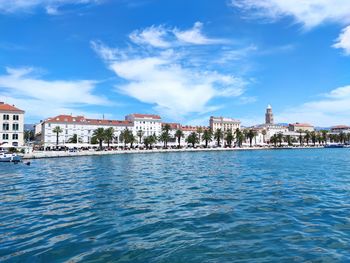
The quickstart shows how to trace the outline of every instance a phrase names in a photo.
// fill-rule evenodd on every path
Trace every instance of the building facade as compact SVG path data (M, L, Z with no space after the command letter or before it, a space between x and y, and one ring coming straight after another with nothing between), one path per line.
M13 105L5 104L4 102L0 102L0 147L15 147L24 146L24 111L18 108Z
M47 119L38 124L40 127L36 127L36 132L40 131L40 140L41 144L47 147L56 145L57 133L54 131L56 127L59 127L61 131L58 135L58 145L66 145L75 134L79 143L86 144L91 144L92 137L95 130L99 128L103 128L105 129L110 128L114 128L114 139L111 143L119 143L120 134L123 130L128 129L132 131L134 126L132 122L128 121L109 120L99 119L89 119L82 116L60 115L55 117Z
M130 114L125 117L125 120L130 122L133 123L133 129L135 136L139 130L143 131L143 137L148 137L146 136L154 135L158 136L161 134L162 128L162 121L160 116L158 115L144 114Z
M217 117L211 116L209 122L209 126L214 133L217 129L220 129L225 132L231 129L233 132L237 129L240 129L241 127L241 122L238 120L230 118L221 117Z
M307 123L295 123L293 124L289 124L289 131L296 132L301 131L305 132L307 131L311 132L315 130L313 126Z

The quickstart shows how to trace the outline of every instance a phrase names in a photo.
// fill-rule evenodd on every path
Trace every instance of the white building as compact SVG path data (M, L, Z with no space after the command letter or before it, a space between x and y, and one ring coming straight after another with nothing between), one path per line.
M214 132L218 129L220 129L224 132L228 131L230 129L234 132L237 128L240 129L240 124L242 123L238 120L230 118L221 117L217 117L211 116L209 121L209 125L213 132Z
M106 129L112 127L114 130L114 136L115 138L112 143L119 143L119 136L122 131L126 129L133 130L133 123L127 120L123 121L114 120L88 119L82 116L60 115L55 117L46 119L39 124L41 128L41 132L40 139L42 145L47 146L56 146L56 138L57 134L53 131L57 126L63 131L58 134L58 141L59 145L63 145L68 143L70 139L76 134L79 141L83 144L90 144L94 131L98 128L102 128ZM36 132L40 129L36 127Z
M0 102L0 147L11 147L24 146L24 111L17 108L13 105L5 104L4 102Z
M154 134L158 137L161 133L162 129L162 122L161 117L157 115L145 114L130 114L125 117L125 120L130 122L133 123L134 129L134 133L136 136L137 131L142 130L143 132L143 137L146 137Z
M297 123L299 122L293 124L289 124L289 131L296 132L298 132L300 130L306 132L304 131L308 131L311 132L315 130L313 126L307 123Z

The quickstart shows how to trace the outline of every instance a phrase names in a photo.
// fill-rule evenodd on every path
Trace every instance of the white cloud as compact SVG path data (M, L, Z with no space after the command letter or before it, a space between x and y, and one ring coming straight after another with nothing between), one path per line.
M114 57L107 61L110 69L118 76L128 83L117 87L118 91L137 99L142 102L154 105L154 109L162 114L177 120L191 113L203 113L217 109L217 105L209 105L212 99L216 97L235 97L239 96L243 93L247 83L240 78L230 75L188 66L180 62L183 58L175 51L169 49L164 51L147 54L138 55L130 54L126 59L119 56ZM96 52L100 54L102 58L113 57L104 55L108 52L108 47L99 42L93 42L92 45Z
M45 10L48 14L53 15L58 14L58 8L67 5L75 5L84 4L97 3L102 0L0 0L0 13L10 13L23 12L32 11L37 8L41 8Z
M350 55L350 26L349 26L345 28L344 28L342 32L339 36L337 40L335 41L337 41L333 46L334 48L338 48L343 49L345 54L348 55Z
M283 122L308 122L318 126L325 126L341 124L350 124L349 114L350 110L350 86L345 86L343 87L337 88L322 96L321 100L314 100L292 108L289 108L284 111L276 116L276 119Z
M41 118L44 116L49 116L55 114L68 113L75 112L73 113L81 112L81 107L89 105L109 105L110 103L107 99L93 94L97 82L89 80L80 80L72 81L54 80L50 81L41 79L34 75L35 72L33 68L6 68L7 73L3 75L0 75L0 96L5 102L13 103L22 108L27 112L27 116Z
M164 27L160 26L151 26L141 31L137 30L133 32L129 35L130 39L135 43L140 44L147 44L155 47L164 48L170 47L170 43L164 40L164 39L168 33L166 29Z
M211 39L202 34L202 30L203 24L200 22L196 22L192 28L188 30L182 31L178 29L175 28L173 31L178 40L184 43L200 45L216 44L221 43L225 43L226 41L225 40L217 39Z
M247 11L253 11L253 14L262 17L266 17L274 20L284 16L292 16L298 23L302 23L307 28L311 28L328 21L344 24L350 23L350 18L349 14L350 6L350 1L346 0L231 0L231 5Z
M203 25L201 22L196 22L192 28L188 30L181 30L177 28L168 28L162 25L160 26L154 26L148 27L142 30L136 30L132 32L129 36L130 40L135 43L141 45L148 45L152 47L160 48L167 49L165 48L176 47L186 45L206 45L223 44L228 42L227 40L210 38L204 35L202 31Z

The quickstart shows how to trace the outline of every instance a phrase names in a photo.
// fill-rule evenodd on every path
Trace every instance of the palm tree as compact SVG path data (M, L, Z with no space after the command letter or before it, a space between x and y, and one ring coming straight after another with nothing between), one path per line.
M203 128L202 127L198 127L197 130L199 142L201 142L201 135L203 132Z
M277 146L278 138L276 134L275 134L270 138L270 142L274 144L274 148L275 147Z
M328 131L327 130L323 130L321 131L323 143L326 144L327 142L328 135Z
M285 139L285 140L288 144L288 146L291 146L292 144L292 140L291 135L286 135L284 139Z
M58 148L59 138L59 134L63 132L63 130L58 126L56 126L53 130L54 133L56 133L56 148Z
M279 132L277 135L277 139L279 143L280 148L282 146L283 138L283 133Z
M339 139L340 143L344 143L345 144L346 135L345 134L342 130L339 134Z
M195 132L193 132L186 138L186 142L192 144L193 147L195 147L195 144L198 143L199 143L199 141L198 134Z
M311 136L309 131L305 131L305 137L304 135L307 145L308 147L309 145L309 143Z
M157 137L155 135L151 135L144 138L144 143L147 149L151 149L153 144L155 144L157 141Z
M137 132L137 136L139 139L139 144L143 143L142 142L142 138L144 134L144 131L142 130L138 130Z
M262 130L263 139L263 143L267 142L265 141L265 137L267 133L268 132L264 129L265 130Z
M93 136L99 143L99 148L101 151L102 147L102 144L105 139L105 132L104 128L98 128L93 132Z
M231 147L233 139L234 141L234 136L232 130L230 129L228 129L226 133L225 139L227 143L228 147L232 148Z
M80 138L79 138L77 134L73 134L73 135L70 139L69 137L68 143L82 143L82 139Z
M313 146L317 145L316 144L317 139L317 135L315 131L313 131L310 133L312 144L313 142Z
M112 141L114 137L114 130L111 126L110 128L105 129L104 133L105 135L105 140L107 143L107 147L109 148L111 140Z
M124 148L125 148L127 143L130 143L130 147L132 147L133 142L134 144L135 138L135 137L131 131L127 128L123 130L120 135L120 141L123 141L124 143Z
M236 141L236 145L238 145L238 147L241 147L243 142L244 136L240 129L238 127L235 132Z
M24 133L24 139L26 142L33 141L35 137L34 135L34 131L32 130L25 130Z
M203 133L202 140L205 141L205 148L209 147L208 146L208 143L212 141L213 133L211 129L205 129Z
M221 140L223 137L223 133L221 129L217 129L214 134L214 138L217 142L217 146L220 147L221 147L221 143L220 145Z
M303 145L303 138L302 133L303 135L303 131L304 130L300 129L297 131L299 134L299 142L300 146Z
M181 138L185 137L184 136L184 134L182 130L178 129L177 131L176 129L175 136L176 140L177 138L178 144L178 148L182 147L181 146Z
M249 139L250 147L252 147L252 142L254 138L257 134L255 130L251 129L246 133L247 138Z
M160 136L159 135L159 140L163 142L164 142L164 147L167 148L167 144L170 139L170 133L169 133L171 129L170 125L169 124L165 124L162 128L162 132Z

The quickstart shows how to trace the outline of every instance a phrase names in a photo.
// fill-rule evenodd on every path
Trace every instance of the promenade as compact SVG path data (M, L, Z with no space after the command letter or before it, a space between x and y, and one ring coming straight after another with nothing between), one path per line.
M22 155L23 159L34 159L51 158L70 157L93 156L109 155L124 154L137 154L160 153L185 152L196 152L219 151L233 151L266 150L270 150L293 149L323 149L323 147L314 147L253 147L231 148L193 148L171 149L163 149L141 150L136 149L132 150L120 150L98 151L79 151L75 152L63 151L37 151L30 153Z

